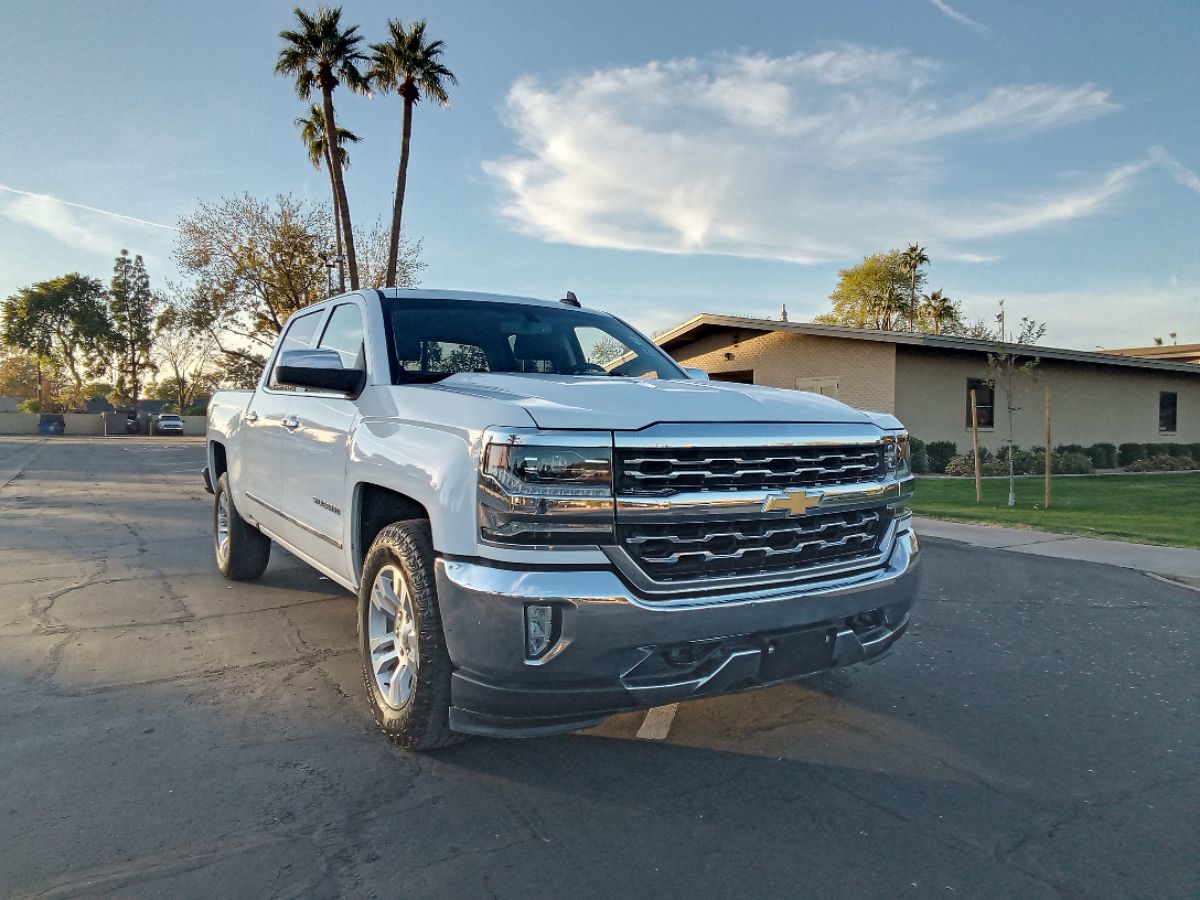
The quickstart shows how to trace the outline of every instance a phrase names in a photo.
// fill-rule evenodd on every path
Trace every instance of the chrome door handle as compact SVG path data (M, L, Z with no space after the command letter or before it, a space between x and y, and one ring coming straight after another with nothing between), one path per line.
M300 420L292 415L281 420L282 426L287 429L292 430L300 426Z
M243 416L243 420L247 422L252 423L257 421L259 417L256 411L251 410Z

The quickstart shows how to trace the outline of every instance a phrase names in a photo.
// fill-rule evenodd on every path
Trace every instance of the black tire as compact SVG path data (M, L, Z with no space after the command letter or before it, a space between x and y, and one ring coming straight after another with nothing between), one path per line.
M448 722L452 665L446 648L440 617L434 573L434 556L429 523L424 520L407 520L390 524L379 532L366 555L358 596L358 632L361 666L369 705L376 724L395 742L408 750L425 751L448 747L462 742L467 737L451 730ZM372 609L379 618L382 609L372 599L377 580L382 572L385 583L389 578L386 567L398 570L406 588L417 637L415 670L410 676L411 692L397 705L386 698L373 664L373 655L369 646ZM397 632L398 618L392 617L392 629ZM393 681L401 669L398 663L392 674ZM385 654L390 655L386 643L381 645ZM381 669L385 678L389 672Z
M240 516L234 504L229 489L228 474L221 474L215 488L213 519L214 551L218 568L225 578L237 581L246 581L258 579L268 566L272 540ZM223 554L221 549L220 522L223 502L225 506L228 538L227 552Z

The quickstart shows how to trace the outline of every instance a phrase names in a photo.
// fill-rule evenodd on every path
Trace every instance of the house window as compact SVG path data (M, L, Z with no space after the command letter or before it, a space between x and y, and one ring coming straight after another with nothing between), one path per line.
M1160 392L1159 399L1159 431L1163 433L1174 433L1177 429L1177 392Z
M971 399L971 390L976 391L976 406L979 428L994 428L994 387L992 383L984 379L968 378L966 386L966 428L972 427Z

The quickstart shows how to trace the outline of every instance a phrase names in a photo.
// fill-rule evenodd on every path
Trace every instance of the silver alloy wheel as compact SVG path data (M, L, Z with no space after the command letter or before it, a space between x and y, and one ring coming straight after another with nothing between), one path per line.
M228 558L230 545L229 526L229 502L227 492L221 491L217 500L216 527L215 532L216 554L220 563L224 564Z
M393 565L385 565L377 574L371 589L367 628L368 649L377 687L385 703L393 709L402 709L412 696L419 664L419 634L411 594L405 579L399 568Z

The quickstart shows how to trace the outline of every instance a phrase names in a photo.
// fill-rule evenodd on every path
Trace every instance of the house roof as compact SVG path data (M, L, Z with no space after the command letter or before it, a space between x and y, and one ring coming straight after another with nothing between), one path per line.
M654 338L667 352L684 344L727 330L759 332L787 332L822 337L880 342L934 349L979 353L995 352L996 344L991 341L949 335L888 331L804 322L794 322L702 313ZM1036 357L1070 362L1165 372L1176 372L1200 376L1200 367L1194 363L1123 355L1113 352L1095 352L1036 345ZM1029 347L1022 345L1006 345L1028 353Z
M1191 343L1189 344L1155 345L1146 347L1136 347L1107 350L1107 353L1145 358L1184 361L1195 363L1200 362L1200 343Z

